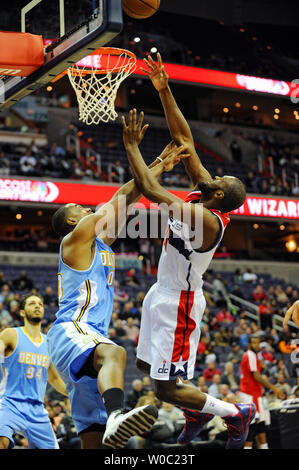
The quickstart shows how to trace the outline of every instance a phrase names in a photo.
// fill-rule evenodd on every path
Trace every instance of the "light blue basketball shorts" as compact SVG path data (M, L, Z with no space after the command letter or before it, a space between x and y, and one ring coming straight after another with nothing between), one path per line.
M101 396L98 391L97 383L97 379L92 378L85 376L78 378L78 373L96 346L102 343L111 344L115 344L95 328L85 323L77 322L62 322L53 324L47 335L48 348L51 359L60 376L65 383L68 391L71 404L71 414L78 433L94 424L104 425L107 420L107 414Z
M30 449L60 449L47 412L42 404L35 404L24 401L15 400L4 396L0 401L0 436L8 438L10 442L9 448L14 448L14 442L13 435L19 433L27 439Z

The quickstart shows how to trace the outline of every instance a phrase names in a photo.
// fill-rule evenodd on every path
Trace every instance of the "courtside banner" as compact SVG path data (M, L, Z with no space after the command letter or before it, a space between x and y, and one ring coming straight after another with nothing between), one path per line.
M51 182L34 180L27 180L6 178L0 180L0 200L4 201L37 202L43 203L64 204L71 202L91 206L97 206L109 201L119 188L117 185L99 185L80 183ZM259 196L247 196L246 200L243 206L236 210L232 214L243 216L276 218L291 219L299 219L299 200L283 198ZM144 196L136 206L137 208L158 209L157 205L149 201ZM173 194L185 200L190 191L178 190L170 190Z

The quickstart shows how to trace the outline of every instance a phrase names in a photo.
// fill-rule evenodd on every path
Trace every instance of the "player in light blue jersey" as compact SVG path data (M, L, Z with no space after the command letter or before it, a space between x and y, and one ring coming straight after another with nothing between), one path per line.
M0 333L0 380L3 392L0 403L0 449L12 448L14 444L13 435L18 432L26 437L30 448L45 449L55 449L59 448L48 414L44 406L44 399L47 381L59 392L67 396L66 388L50 360L47 344L46 337L41 331L41 322L44 315L44 306L43 299L38 295L28 294L22 298L20 305L20 314L24 321L24 327L8 328Z
M157 417L157 409L152 406L143 406L124 414L124 371L126 364L126 351L106 338L113 308L114 273L115 275L114 254L110 247L117 237L126 221L129 206L141 199L141 194L132 179L117 191L111 200L95 213L90 209L77 204L68 204L57 210L53 217L53 229L63 237L60 248L58 280L59 286L59 307L56 320L47 334L50 354L56 368L67 385L71 404L71 412L77 431L80 436L83 448L101 448L101 444L114 448L123 448L131 436L143 434L153 425ZM177 149L174 144L169 144L160 156L151 166L153 175L157 177L165 170L169 172L182 156L182 149ZM135 128L137 141L141 141L148 126L142 127L142 114Z

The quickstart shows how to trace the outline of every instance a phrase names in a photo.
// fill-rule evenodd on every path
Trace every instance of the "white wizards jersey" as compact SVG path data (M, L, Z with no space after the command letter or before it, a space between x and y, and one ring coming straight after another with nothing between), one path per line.
M195 291L202 288L203 282L202 276L208 268L218 245L222 238L226 226L230 220L228 214L222 214L219 210L210 209L219 218L220 224L220 228L219 235L214 247L208 251L202 252L198 252L193 249L190 242L187 239L186 234L190 232L188 225L181 222L170 217L168 223L168 229L167 229L159 262L157 279L160 286L170 290L190 290Z

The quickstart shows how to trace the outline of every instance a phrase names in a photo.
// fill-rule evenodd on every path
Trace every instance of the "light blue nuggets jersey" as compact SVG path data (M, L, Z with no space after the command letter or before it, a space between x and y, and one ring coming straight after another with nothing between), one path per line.
M41 333L41 342L38 344L33 341L23 327L16 328L18 337L17 341L17 345L13 353L4 359L4 367L6 372L4 380L5 382L3 393L3 397L29 402L43 404L48 378L48 368L50 364L50 359L45 335Z
M103 335L107 335L113 308L114 280L115 270L115 262L114 253L109 246L105 244L102 240L96 238L96 244L93 262L88 270L81 271L73 269L66 265L62 259L62 244L60 247L58 281L59 309L56 315L57 319L55 323L64 322L87 323L96 327Z

